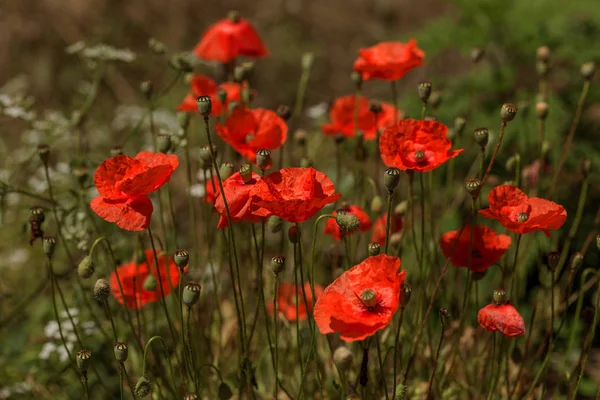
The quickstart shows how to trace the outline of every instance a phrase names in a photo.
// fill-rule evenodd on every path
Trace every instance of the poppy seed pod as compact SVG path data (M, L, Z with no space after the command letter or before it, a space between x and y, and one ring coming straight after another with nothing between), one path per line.
M432 91L432 86L431 82L427 81L423 81L419 83L417 88L419 97L423 103L427 104L431 95Z
M40 159L44 165L47 165L49 160L50 152L50 148L51 147L46 144L39 144L37 148L37 152Z
M295 244L299 243L301 237L301 233L297 226L293 225L288 230L288 238L291 243Z
M175 251L174 256L174 260L176 265L182 270L188 265L190 256L188 251L184 249L179 249Z
M376 306L377 304L377 297L375 291L371 289L364 289L360 294L360 298L363 304L368 308L372 308Z
M123 150L122 147L118 146L117 146L110 148L110 153L113 157L118 155L122 155L123 154Z
M150 38L148 42L148 46L149 48L152 52L153 53L157 55L161 55L165 53L166 51L166 45L163 43L154 38Z
M152 96L153 90L153 83L147 80L140 83L140 90L146 100L150 100Z
M38 206L35 206L30 208L30 214L33 219L40 223L44 221L45 219L44 209L43 208Z
M412 291L412 285L403 283L401 287L400 294L400 307L405 308L409 302L411 297Z
M376 214L378 214L383 210L384 204L382 197L377 195L378 196L373 197L373 198L370 205L371 211Z
M549 111L549 107L547 103L542 101L543 102L540 102L536 103L536 112L537 118L541 120L545 120L547 118Z
M353 358L353 354L348 348L344 346L339 346L335 351L333 357L336 364L341 371L346 371L352 367Z
M93 290L93 295L96 300L100 303L104 303L108 298L110 294L110 285L108 281L104 279L98 279L95 283Z
M551 51L550 50L548 46L544 45L539 47L536 50L536 57L538 61L547 62L550 60Z
M480 189L481 183L480 179L474 178L470 178L465 181L465 188L470 195L474 197L476 197Z
M259 168L263 171L270 169L272 165L272 162L271 151L267 149L263 148L257 151L256 158L256 163Z
M212 151L210 145L204 145L199 148L199 153L201 160L209 164L212 163L213 158L213 154L216 158L217 151L217 149L216 145L212 145Z
M400 170L394 167L390 167L386 169L384 177L384 183L386 187L390 193L393 192L398 185L400 180Z
M201 290L201 285L196 283L191 282L186 284L183 291L183 302L187 307L191 307L196 304L199 299L200 294Z
M48 259L51 259L55 250L56 244L56 238L54 237L49 236L47 237L43 237L42 241L43 243L43 249L45 254Z
M483 58L485 54L485 50L483 48L479 47L473 47L471 51L471 58L472 62L476 64L477 63Z
M582 65L580 69L580 72L584 79L588 80L588 81L592 79L596 71L596 66L595 62L591 61L583 64Z
M459 135L463 132L467 122L466 118L462 116L457 116L454 121L454 131L456 135Z
M219 400L226 400L230 399L233 395L233 393L231 389L227 383L225 382L221 382L218 389L218 394Z
M251 181L252 179L252 165L250 164L243 164L240 168L239 172L244 182L247 183Z
M224 180L230 177L234 172L234 166L232 163L228 162L223 162L220 167L219 172L222 180L223 179Z
M274 273L276 275L283 271L285 263L285 257L283 256L274 256L271 260L271 266Z
M267 220L267 226L272 233L277 233L277 232L281 231L283 224L283 219L274 215L271 215Z
M289 120L292 115L292 111L290 107L286 105L279 105L276 111L277 115L285 121Z
M506 291L503 289L495 289L493 293L493 302L497 305L502 305L507 303L508 299Z
M197 107L199 112L203 117L208 118L212 110L212 101L210 97L205 95L203 96L198 96L196 99Z
M527 213L523 212L522 212L518 214L517 215L517 221L520 223L528 222L526 221L529 219L529 215Z
M588 177L590 172L591 172L592 166L591 160L589 158L585 158L581 160L580 167L581 172L585 179L586 178Z
M87 372L92 354L91 350L87 349L82 349L77 352L77 365L80 371L84 374Z
M380 254L381 248L380 244L378 242L368 243L368 255L371 256L376 256Z
M489 133L488 129L483 127L484 128L479 128L475 129L474 133L474 137L475 141L481 148L485 148L488 142L489 138Z
M512 121L516 115L518 110L516 106L510 103L506 103L502 105L500 114L502 121L506 123L507 122Z
M115 359L120 363L124 363L127 360L128 356L128 346L126 343L122 342L117 342L113 347Z
M346 233L350 233L355 231L360 227L360 222L358 218L354 215L344 212L338 212L335 218L336 222L339 227L341 232Z
M134 390L136 396L139 397L144 397L148 396L151 392L152 388L152 386L150 378L146 375L145 375L141 377L140 377L136 383Z
M93 258L88 255L86 255L80 262L78 265L78 273L81 278L84 279L90 278L93 274L95 270L95 266L92 259Z
M157 135L157 150L163 153L167 153L171 148L172 142L171 143L171 138L170 134L162 133Z
M547 257L548 265L551 271L555 271L558 265L561 255L559 252L550 252Z
M184 395L183 400L197 400L198 398L198 396L194 393L189 392Z

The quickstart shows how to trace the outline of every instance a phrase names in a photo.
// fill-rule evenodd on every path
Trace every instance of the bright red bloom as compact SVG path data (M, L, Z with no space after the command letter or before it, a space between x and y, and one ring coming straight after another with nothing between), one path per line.
M387 217L387 213L378 218L373 225L373 229L371 239L371 243L379 243L382 247L385 242L386 231ZM399 232L402 228L403 221L402 220L402 216L397 215L393 215L391 219L391 224L390 235Z
M115 299L121 304L131 309L138 309L148 303L159 301L161 297L161 292L157 268L156 267L153 250L145 250L145 261L139 264L134 261L122 265L117 268L117 272L112 273L110 277L110 283L111 291ZM157 252L159 263L160 275L162 282L162 287L165 297L171 293L171 286L176 287L178 284L180 272L172 258ZM153 275L156 280L156 290L150 291L144 289L144 282L149 275ZM121 282L123 292L122 296L117 279L117 273Z
M420 172L428 172L434 170L451 158L455 157L464 150L451 150L452 144L451 140L446 137L448 128L440 122L423 120L405 119L390 125L385 129L380 138L380 151L383 162L390 167L395 167L402 170L408 170Z
M210 26L204 33L200 41L192 51L198 58L207 60L216 61L225 64L230 62L240 56L259 58L267 56L269 53L265 46L252 25L246 20L238 17L223 19Z
M217 85L211 78L201 75L195 75L190 82L191 91L178 106L177 111L194 112L198 112L196 98L199 96L210 96L212 103L211 116L218 116L227 111L229 103L233 101L241 102L241 91L247 84L240 84L232 82L227 82ZM224 90L227 95L224 105L219 99L217 93L219 89Z
M400 288L405 279L406 271L399 272L401 262L399 258L382 255L372 256L345 272L325 289L324 293L315 303L314 318L320 332L324 334L339 332L341 339L347 342L362 340L387 326L392 319L399 306ZM363 300L365 292L373 291L375 296L372 302L368 303Z
M515 307L508 303L501 305L491 304L484 307L478 312L478 322L481 327L488 331L498 331L508 337L515 337L523 334L526 332L524 319L522 317Z
M203 202L210 204L215 204L215 202L220 193L220 189L217 175L212 177L214 178L208 180L204 183L205 187L205 195L203 198Z
M255 193L260 199L257 204L277 216L289 222L296 223L302 222L312 217L326 205L335 202L340 198L342 194L336 194L334 185L325 174L310 167L308 168L285 168L270 174L258 182Z
M333 212L332 215L337 215L338 212L343 212L348 214L353 215L358 219L359 223L359 228L352 232L344 234L346 235L350 235L357 232L363 232L367 231L372 227L372 223L367 213L363 209L358 206L354 205L349 205L346 207L344 207ZM342 237L340 228L335 219L336 218L329 218L326 223L324 233L332 236L336 240L341 240Z
M412 39L407 43L397 42L383 42L368 48L359 50L359 56L355 61L354 66L354 70L360 73L363 80L380 79L390 81L394 81L401 78L410 70L423 64L424 52L418 48L416 40Z
M216 125L217 133L223 140L229 144L240 154L253 163L256 161L256 153L259 149L264 148L271 150L277 149L283 145L287 137L288 127L284 120L273 111L260 108L256 109L249 109L242 107L237 107L228 117L222 127L220 123Z
M149 226L153 209L152 203L147 195L156 190L165 183L169 181L171 175L178 165L178 156L144 151L137 154L135 158L124 155L118 155L102 162L94 174L95 185L100 195L92 200L90 206L104 220L115 223L122 229L133 231L143 231Z
M296 317L296 289L295 284L283 282L279 284L277 298L278 313L284 316L290 322L298 320L302 321L307 319L308 314L304 300L303 291L302 287L298 286L298 317ZM305 283L304 286L308 307L308 312L312 312L312 308L313 302L311 289L309 283ZM322 286L315 284L314 290L316 299L317 299L322 295L323 291ZM267 311L270 316L273 316L273 302L267 302Z
M254 193L257 184L261 179L260 175L252 172L252 179L245 183L239 172L232 175L223 182L223 188L230 213L232 221L237 222L244 221L252 223L259 222L264 218L271 214L256 204L258 200ZM223 196L219 193L216 199L215 206L216 210L221 214L217 228L228 227L228 221Z
M478 212L485 217L497 220L506 228L511 231L520 234L541 230L549 237L549 230L559 229L565 223L567 216L566 210L561 206L551 201L535 197L528 197L523 191L512 185L501 185L492 189L488 196L489 208Z
M356 98L354 94L336 98L329 112L331 123L322 125L322 130L326 135L331 136L341 134L349 138L354 137L355 131L354 123L355 119L355 114L357 111L357 130L363 131L363 136L365 140L375 140L378 135L378 130L381 130L396 120L396 113L399 119L404 113L402 110L396 110L394 106L388 103L380 103L382 107L381 112L376 115L371 111L368 99L362 96L359 97L358 106L358 110L356 110Z
M490 228L486 226L480 226L466 225L459 239L458 236L459 230L450 231L445 233L440 240L440 246L445 256L449 258L452 253L451 262L458 267L468 267L469 263L469 250L471 247L471 266L470 271L475 272L484 272L492 265L498 262L510 246L511 242L511 238L504 234L499 235ZM454 251L452 251L458 237L458 243ZM472 233L472 246L470 245L471 239L471 231Z

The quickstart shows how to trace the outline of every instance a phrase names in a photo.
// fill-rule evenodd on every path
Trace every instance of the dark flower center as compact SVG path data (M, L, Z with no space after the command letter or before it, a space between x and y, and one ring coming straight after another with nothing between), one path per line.
M521 223L525 222L527 221L529 217L527 213L522 212L517 215L517 221Z
M361 292L360 297L360 298L362 302L368 309L372 309L377 306L377 302L376 293L371 289L366 289Z

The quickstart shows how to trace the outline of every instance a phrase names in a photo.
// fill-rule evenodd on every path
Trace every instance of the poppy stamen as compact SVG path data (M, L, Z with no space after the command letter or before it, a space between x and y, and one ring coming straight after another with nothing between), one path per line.
M370 310L371 310L377 306L377 297L375 291L371 289L366 289L361 292L360 297L361 300L364 305Z

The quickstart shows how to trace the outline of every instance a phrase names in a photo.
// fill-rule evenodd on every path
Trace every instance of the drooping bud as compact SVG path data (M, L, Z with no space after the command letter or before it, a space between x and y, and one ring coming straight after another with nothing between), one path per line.
M153 85L151 81L147 80L140 83L140 90L145 99L149 101L152 96L153 90Z
M203 117L207 118L210 114L212 110L212 101L210 97L210 96L205 95L203 96L198 96L196 99L197 107L199 112Z
M506 171L510 173L514 173L515 171L516 166L520 164L520 154L516 154L512 156L506 161L505 166Z
M401 383L400 383L396 386L395 391L396 399L401 400L405 400L407 399L408 391L408 387L405 385Z
M128 345L124 342L117 342L113 347L115 359L120 363L124 363L127 360L128 356Z
M353 354L348 348L344 346L339 346L335 351L333 357L336 364L340 370L345 371L351 368L353 360Z
M432 85L430 81L423 81L419 83L417 88L419 97L424 104L427 104L431 95L432 91Z
M581 252L577 252L572 255L569 266L571 273L575 273L579 268L581 265L583 261L583 255Z
M177 266L182 270L188 265L190 256L188 251L184 249L179 249L175 251L174 256L174 261Z
M228 178L232 175L233 175L234 170L234 166L232 163L228 162L223 162L219 170L221 178L222 179L224 180Z
M498 305L502 305L507 303L508 299L506 291L503 289L495 289L493 295L493 300L494 304Z
M92 354L91 350L87 349L82 349L77 352L77 365L82 374L86 374L89 367L90 361Z
M184 129L184 130L188 128L190 120L190 113L186 112L178 112L176 118L180 128Z
M359 228L360 224L359 220L356 216L342 211L337 213L335 219L338 226L341 232L346 233L351 233L355 231Z
M583 158L581 161L580 165L580 169L583 176L586 178L588 177L590 173L592 168L592 164L590 159L588 158Z
M47 236L48 237L43 237L42 241L43 243L43 249L45 254L48 259L51 259L54 253L56 246L56 239L55 237Z
M288 238L291 243L295 244L299 243L301 237L301 233L297 226L293 225L288 230Z
M314 61L314 53L310 52L307 52L302 55L301 62L302 69L306 71L311 69L312 66Z
M145 278L145 279L143 283L143 289L147 291L152 292L156 291L157 287L157 281L154 275L150 274Z
M403 283L401 287L400 298L400 307L405 308L409 302L411 297L412 291L412 286L408 284L404 283Z
M482 148L485 148L488 142L489 138L489 132L487 128L476 128L474 132L474 139L477 144Z
M170 58L168 63L170 67L176 70L181 72L186 73L192 72L193 68L189 61L184 54L175 54Z
M361 300L364 305L368 308L372 308L376 306L377 304L377 297L375 291L371 289L366 289L361 292L360 297Z
M513 120L517 113L517 108L514 104L508 103L506 103L502 105L500 115L503 122L508 122Z
M273 271L274 274L277 275L281 272L283 271L285 264L285 257L283 256L274 256L271 260L271 267Z
M271 151L265 148L264 148L257 150L256 159L256 163L259 168L263 171L270 169L272 165L272 162Z
M183 302L187 307L191 307L196 304L199 299L201 290L201 285L196 283L191 282L186 284L183 291Z
M44 165L47 165L49 160L50 152L50 148L51 147L46 144L39 144L37 148L37 152L40 159Z
M561 255L559 252L550 252L547 257L548 265L551 271L555 271L558 265Z
M371 211L376 214L378 214L383 210L384 204L382 197L377 195L378 196L373 197L373 198L370 205Z
M470 178L465 181L465 188L468 193L473 197L477 197L478 194L481 186L481 182L479 179L475 178Z
M592 79L596 71L596 66L595 62L591 61L589 62L583 63L580 69L580 72L584 79L588 81Z
M302 158L300 162L300 166L303 168L308 168L313 166L313 161L307 158Z
M483 58L485 54L485 50L483 48L479 47L473 47L471 51L471 59L473 63L477 64Z
M252 165L250 164L243 164L240 168L239 172L242 178L245 183L249 183L252 179Z
M467 122L466 118L462 116L457 116L454 121L454 131L456 135L459 135L463 132Z
M375 256L380 254L381 248L380 244L378 242L368 243L368 255L371 256Z
M109 282L104 279L98 279L95 283L93 290L93 295L97 302L103 303L107 300L109 296L111 291Z
M542 101L543 102L540 102L536 103L536 112L537 118L541 120L545 120L547 118L549 111L549 107L547 103Z
M378 114L382 112L383 110L382 106L380 102L372 101L369 105L369 109L372 113L377 115Z
M404 216L408 208L408 201L406 200L403 201L397 204L393 211L394 215L399 216Z
M389 192L393 192L395 190L399 183L400 179L400 170L394 167L390 167L386 169L384 177L384 183Z
M337 145L341 145L345 140L345 136L344 135L340 133L336 133L334 136L334 140Z
M283 225L283 221L280 217L273 215L267 219L267 226L272 233L276 233L280 231L281 230Z
M140 377L136 383L134 390L136 396L138 397L142 397L142 398L147 396L151 393L152 387L151 381L149 377L147 375L143 375L145 376Z
M289 120L292 115L292 111L290 107L286 105L279 105L276 111L277 115L285 121Z
M90 278L93 274L95 270L95 266L92 259L93 258L88 255L86 255L80 262L78 266L78 272L79 276L83 279L87 279Z
M217 147L214 144L211 151L211 147L208 145L204 145L199 148L199 153L201 160L210 165L212 164L213 158L213 154L216 158L217 151Z
M293 138L295 143L299 146L304 146L306 145L306 141L307 135L306 131L302 129L299 129L294 132Z

